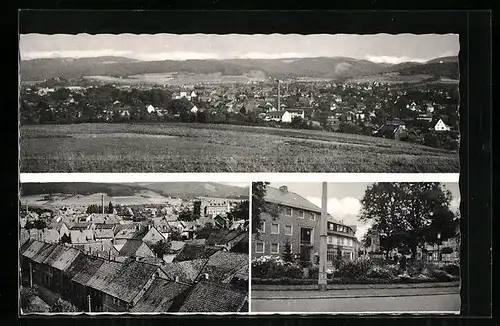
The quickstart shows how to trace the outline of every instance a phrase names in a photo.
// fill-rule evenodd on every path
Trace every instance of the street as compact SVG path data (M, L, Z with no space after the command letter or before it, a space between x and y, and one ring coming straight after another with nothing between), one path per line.
M432 288L430 289L399 289L379 289L372 291L374 289L358 290L330 291L325 292L311 291L252 291L251 312L329 312L335 313L350 312L437 312L458 312L460 308L460 296L458 288L444 289Z

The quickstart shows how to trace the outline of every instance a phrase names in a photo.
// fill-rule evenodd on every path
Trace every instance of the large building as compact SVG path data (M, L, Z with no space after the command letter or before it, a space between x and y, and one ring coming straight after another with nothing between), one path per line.
M266 202L277 205L279 214L275 220L267 213L262 214L263 223L259 236L254 236L252 252L253 257L259 257L265 255L282 255L287 241L291 246L292 253L301 255L303 260L315 262L314 257L318 255L319 251L321 209L296 193L290 192L286 186L278 188L267 187ZM330 263L340 252L343 257L351 260L357 258L357 241L353 227L345 225L328 214L327 223L327 259Z

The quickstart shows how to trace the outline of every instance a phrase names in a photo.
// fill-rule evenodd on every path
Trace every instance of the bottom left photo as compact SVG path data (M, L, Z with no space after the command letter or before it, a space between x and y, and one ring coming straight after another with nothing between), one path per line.
M21 314L82 313L191 313L202 312L229 313L248 312L249 270L249 203L250 185L245 183L179 182L125 183L23 183L20 190L19 239L19 302Z

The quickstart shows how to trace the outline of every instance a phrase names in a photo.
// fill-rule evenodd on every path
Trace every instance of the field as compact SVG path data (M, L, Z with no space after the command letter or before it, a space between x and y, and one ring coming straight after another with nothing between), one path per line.
M73 207L86 207L91 204L101 204L102 194L106 205L110 201L114 204L140 205L147 204L163 204L169 202L170 199L152 191L141 191L133 195L127 196L110 196L104 193L98 193L87 195L62 194L56 195L53 194L51 199L47 201L46 194L23 196L20 199L23 204L28 202L28 205L48 205L54 207L66 206Z
M199 124L166 123L162 124L98 124L21 126L20 133L21 172L233 172L304 172L421 173L459 173L459 153L391 140L358 135L304 130L298 130L243 126Z
M262 72L256 71L252 71L242 75L224 75L221 73L213 73L209 74L177 72L165 73L155 73L136 75L120 78L108 76L85 76L86 79L108 83L132 85L141 84L149 84L162 85L166 84L171 85L178 85L202 83L211 83L215 84L224 83L246 83L262 81L266 81L266 75Z

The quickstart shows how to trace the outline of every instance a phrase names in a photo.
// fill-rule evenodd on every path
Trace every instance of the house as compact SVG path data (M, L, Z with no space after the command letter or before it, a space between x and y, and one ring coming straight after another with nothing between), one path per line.
M206 241L207 248L211 248L229 250L236 244L245 238L247 232L238 230L219 230L212 232Z
M265 201L270 204L277 205L279 212L279 217L275 219L265 212L261 216L263 221L259 233L259 237L254 236L252 243L252 257L258 257L264 255L282 255L286 243L290 244L292 253L301 255L303 260L313 262L314 254L319 251L320 233L318 225L318 221L321 215L321 208L299 195L288 190L288 186L283 185L279 189L268 186ZM340 249L342 253L355 259L355 235L352 229L328 215L327 224L332 225L328 231L327 246L327 263L331 263L337 250ZM341 248L337 243L343 244Z
M63 293L64 287L64 275L63 275L65 271L79 255L84 255L79 250L62 245L57 245L51 253L47 257L43 262L48 270L49 277L48 280L48 287L53 290L59 293Z
M105 261L104 259L88 255L79 255L68 268L65 273L66 283L64 286L63 297L76 305L80 309L88 312L88 296L91 294L90 289L87 285L88 281L94 276L100 267ZM91 311L97 311L98 306L96 305L97 301L91 298Z
M449 131L452 129L447 125L446 125L442 119L439 119L435 125L434 126L434 130L437 131Z
M160 267L163 273L165 274L167 279L171 281L180 282L190 284L194 283L198 278L208 259L195 259L185 261L168 263Z
M186 243L176 256L174 260L176 262L186 261L190 260L201 259L206 259L216 252L221 249L207 247L203 244L190 244Z
M125 242L125 243L121 248L119 251L119 255L121 256L134 257L156 257L156 256L152 249L144 242L140 240L130 239Z
M71 243L74 244L84 244L94 240L94 231L90 229L81 229L77 230L71 229L70 232Z
M135 306L129 312L162 312L177 311L184 300L190 289L190 285L171 281L167 279L160 278L156 278L152 283L148 290L144 294L137 302Z
M268 112L266 115L265 120L268 121L273 121L287 123L291 123L293 118L298 117L304 119L304 111L302 110L281 110L283 111L278 111Z
M90 222L96 224L119 224L120 220L119 216L115 214L102 214L92 213L86 218L86 222Z
M378 130L374 131L374 135L378 137L380 137L392 139L399 140L404 133L406 132L406 128L405 124L399 121L393 121L381 126Z
M159 276L161 272L158 266L137 262L133 258L120 264L120 268L116 271L115 276L102 288L103 298L103 311L115 312L128 311L141 299L144 294L151 286L155 278Z
M155 227L150 225L146 226L148 227L144 227L135 232L133 236L133 239L142 241L148 244L149 245L155 244L160 241L166 241L166 239L162 233Z
M191 113L195 114L200 110L195 106L193 106L190 111Z
M205 282L199 282L194 287L179 310L179 312L241 312L248 298L246 292L236 290L230 286Z
M202 270L199 277L210 282L221 283L229 283L240 270L246 266L248 267L249 254L245 254L221 251L219 251L210 256Z

